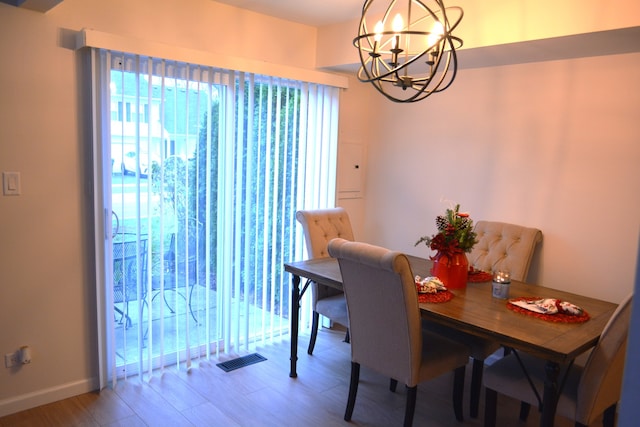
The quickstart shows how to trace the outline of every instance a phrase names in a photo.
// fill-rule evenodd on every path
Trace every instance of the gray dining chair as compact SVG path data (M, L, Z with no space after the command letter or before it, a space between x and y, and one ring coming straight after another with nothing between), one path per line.
M591 350L585 366L570 365L565 371L563 383L558 400L556 413L569 419L574 420L576 427L584 427L592 424L603 413L603 427L614 427L617 403L620 398L626 351L627 339L631 313L632 295L629 295L618 307L605 327L595 347ZM484 382L486 392L485 409L485 427L492 427L496 425L497 393L509 396L527 404L541 406L540 393L544 386L545 375L545 361L521 352L515 352L497 361L485 369ZM525 421L529 410L521 410L520 417L521 421Z
M354 240L350 219L345 209L340 207L312 210L300 210L296 212L296 217L303 229L308 257L313 258L329 257L327 246L330 240L334 238L343 238L349 240ZM332 321L347 328L347 332L344 341L349 342L348 318L346 304L343 291L319 285L310 281L313 314L311 336L307 352L311 355L314 349L319 325L319 316L323 315Z
M344 418L347 422L352 419L359 382L360 366L365 366L378 373L391 378L390 389L395 392L398 380L407 386L404 426L411 426L414 416L418 384L451 371L455 371L453 392L454 412L457 419L462 422L462 401L465 367L469 360L469 351L467 347L436 334L430 334L422 329L420 312L414 278L408 259L404 254L368 244L337 238L330 241L328 249L330 255L338 259L347 303L351 338L351 373L348 400Z
M527 276L536 247L542 240L542 232L537 229L508 223L482 220L477 222L474 227L478 241L468 256L469 264L476 269L491 272L499 270L508 270L511 274L512 281L526 281ZM500 349L500 344L494 341L484 339L450 328L431 322L424 322L427 329L457 340L469 346L473 360L470 390L470 415L473 419L478 416L484 364L486 359Z

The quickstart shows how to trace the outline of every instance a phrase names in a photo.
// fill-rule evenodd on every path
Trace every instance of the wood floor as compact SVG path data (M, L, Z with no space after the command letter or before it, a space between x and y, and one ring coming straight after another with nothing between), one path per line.
M344 335L342 331L323 329L319 333L313 357L306 354L308 336L300 335L298 379L289 378L289 341L257 348L257 352L268 360L226 373L215 365L223 360L202 361L189 371L172 368L144 383L135 378L99 392L89 393L0 418L0 426L193 426L382 426L397 426L402 425L406 392L399 386L396 394L388 391L388 379L363 368L355 409L351 423L343 421L349 381L350 360L349 345L343 342ZM448 374L419 386L414 426L482 426L483 407L479 419L470 419L468 404L469 365L467 373L465 404L465 422L459 423L455 420L451 402L452 376ZM519 403L499 395L498 426L538 426L539 415L533 408L526 424L517 422ZM568 420L558 417L555 426L564 427L574 426Z

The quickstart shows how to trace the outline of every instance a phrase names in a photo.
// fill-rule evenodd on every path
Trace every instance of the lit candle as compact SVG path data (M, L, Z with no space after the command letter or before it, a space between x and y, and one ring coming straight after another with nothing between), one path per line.
M510 273L507 271L497 271L494 275L492 287L492 295L497 298L504 299L509 298Z

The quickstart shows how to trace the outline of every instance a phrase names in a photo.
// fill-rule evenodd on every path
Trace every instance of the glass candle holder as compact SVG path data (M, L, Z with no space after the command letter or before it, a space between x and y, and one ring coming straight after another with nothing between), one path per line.
M506 299L509 297L510 283L510 272L503 270L499 270L494 273L492 287L492 293L493 297L501 299Z

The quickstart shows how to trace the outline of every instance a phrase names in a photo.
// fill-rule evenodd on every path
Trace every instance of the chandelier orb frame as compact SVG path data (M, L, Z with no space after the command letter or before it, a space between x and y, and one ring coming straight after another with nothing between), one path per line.
M377 7L372 7L376 0L365 0L360 21L358 35L352 42L358 50L361 64L357 75L359 80L366 83L372 83L375 88L391 101L403 103L415 102L448 88L455 79L457 72L457 57L456 50L462 46L463 40L451 34L459 24L464 14L462 8L456 6L445 7L442 0L391 0L384 13L377 15L373 12ZM373 18L375 23L372 32L369 23Z

